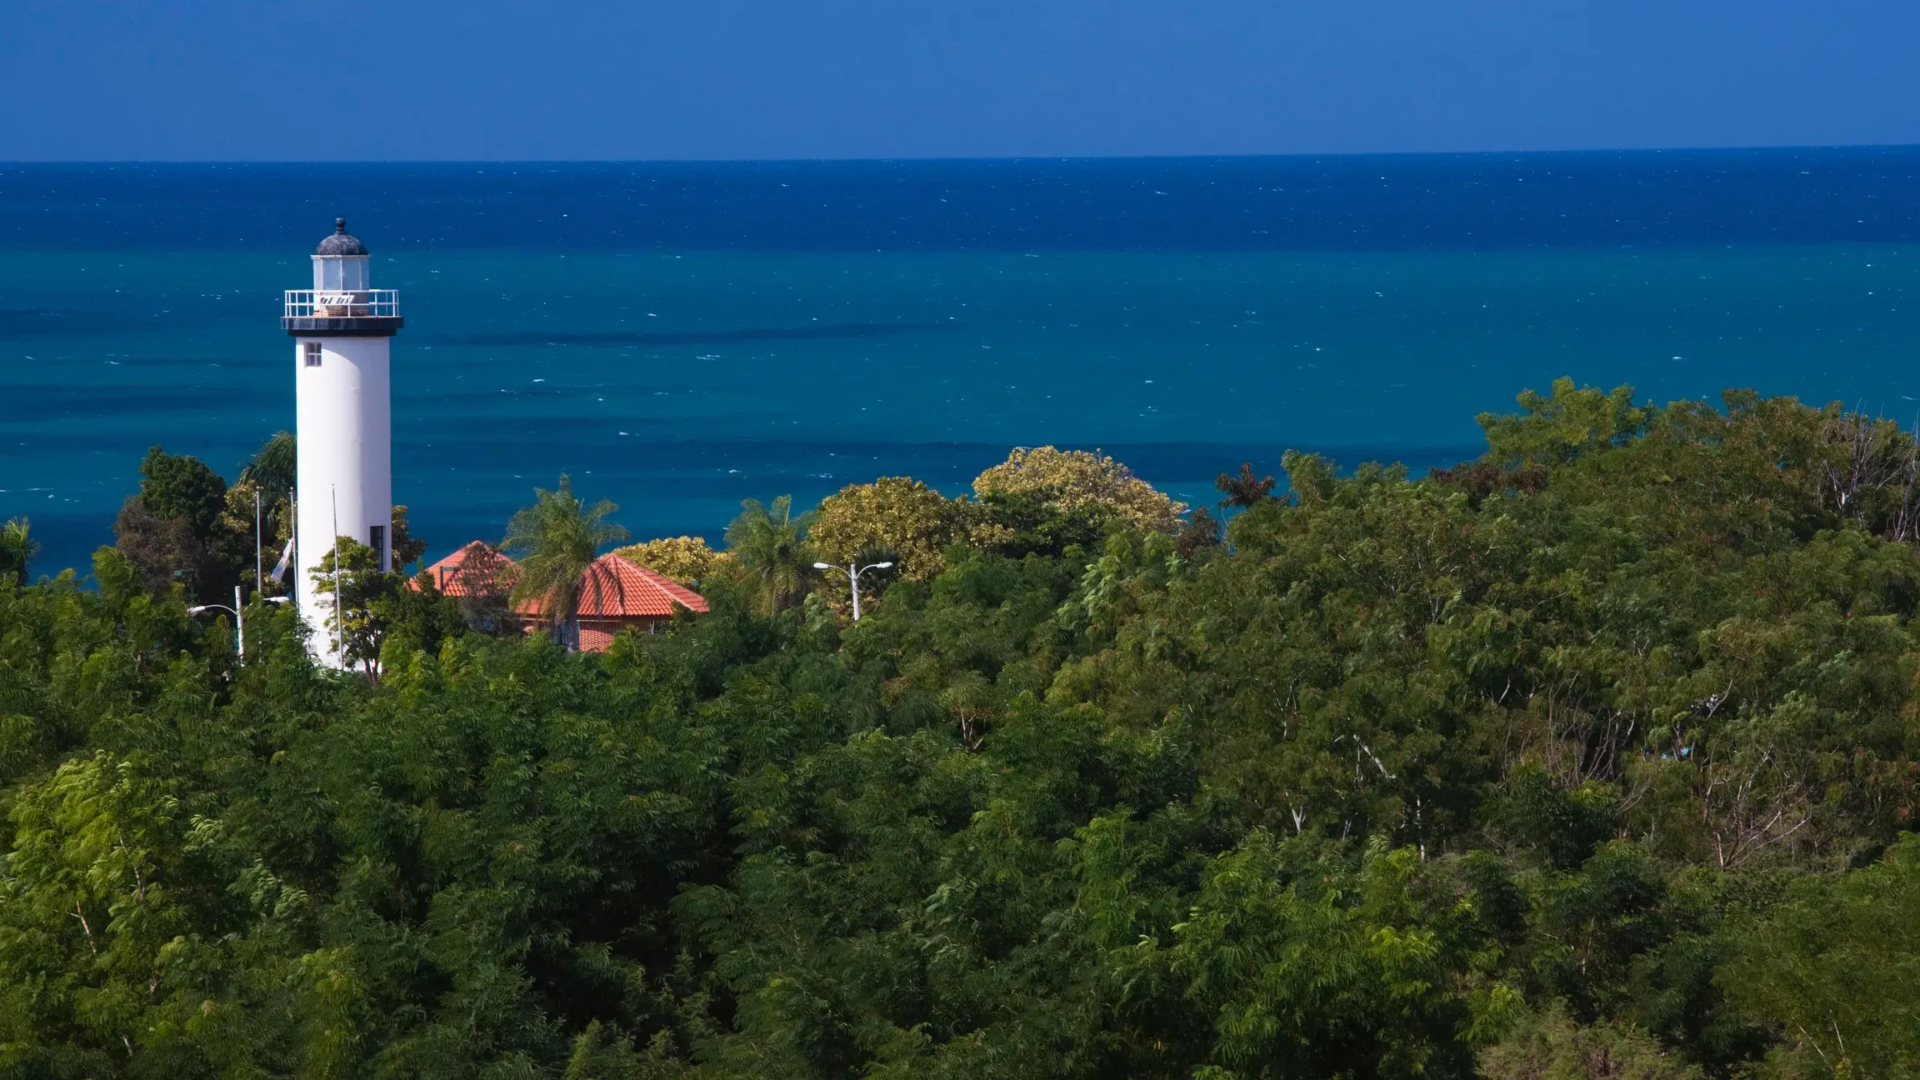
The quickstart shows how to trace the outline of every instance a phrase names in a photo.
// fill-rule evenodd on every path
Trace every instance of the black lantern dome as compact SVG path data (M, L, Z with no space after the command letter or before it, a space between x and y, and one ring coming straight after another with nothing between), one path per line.
M369 253L361 241L347 233L345 218L336 218L336 232L328 236L318 244L313 254L324 257L366 257Z

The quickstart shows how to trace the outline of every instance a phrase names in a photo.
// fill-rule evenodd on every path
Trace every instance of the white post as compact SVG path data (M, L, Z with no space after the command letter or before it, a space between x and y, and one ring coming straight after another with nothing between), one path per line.
M341 601L342 581L340 573L338 523L338 499L336 490L333 494L333 527L335 531L333 542L334 565L333 572L334 611L336 623L334 630L334 650L341 666L345 667L344 646L344 626L341 614Z
M881 562L861 567L856 559L845 567L818 561L813 565L816 570L843 569L849 574L852 602L853 621L860 621L861 611L858 580L861 573L869 569L888 569L895 564L891 561Z
M256 485L255 497L256 510L256 592L264 592L264 581L262 559L262 546L263 540L262 531L261 494Z
M239 663L244 664L245 656L244 624L242 596L242 589L241 585L235 585L235 601L237 652L237 659Z

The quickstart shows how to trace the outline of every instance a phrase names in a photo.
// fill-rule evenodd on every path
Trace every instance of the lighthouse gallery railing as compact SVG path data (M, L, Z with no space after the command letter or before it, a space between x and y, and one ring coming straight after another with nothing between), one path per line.
M397 289L348 291L286 290L285 295L285 317L295 318L399 317Z

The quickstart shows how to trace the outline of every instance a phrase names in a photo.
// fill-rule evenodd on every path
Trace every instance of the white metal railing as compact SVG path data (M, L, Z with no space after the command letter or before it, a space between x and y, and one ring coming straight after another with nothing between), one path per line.
M285 316L289 318L390 317L398 317L398 290L382 290L335 291L313 290L286 290L285 295Z

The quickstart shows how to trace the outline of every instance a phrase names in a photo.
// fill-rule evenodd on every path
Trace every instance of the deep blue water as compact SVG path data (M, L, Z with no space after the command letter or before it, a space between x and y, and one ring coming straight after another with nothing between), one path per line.
M1830 150L1165 160L555 165L0 165L0 515L29 514L46 548L39 570L80 563L102 541L148 444L200 455L229 476L267 434L293 424L291 346L277 325L279 290L307 284L306 254L340 213L373 251L375 285L400 289L407 327L395 341L395 491L436 551L501 532L511 510L566 469L584 493L612 497L636 536L720 531L742 497L816 499L845 483L906 472L953 493L1011 446L1046 442L1104 448L1176 494L1210 500L1210 477L1247 459L1269 472L1286 446L1427 466L1477 454L1476 415L1562 374L1663 400L1744 386L1915 418L1920 327L1920 148Z

